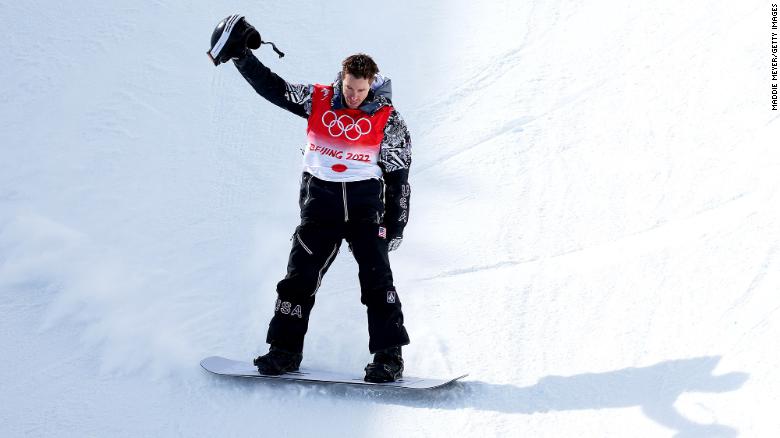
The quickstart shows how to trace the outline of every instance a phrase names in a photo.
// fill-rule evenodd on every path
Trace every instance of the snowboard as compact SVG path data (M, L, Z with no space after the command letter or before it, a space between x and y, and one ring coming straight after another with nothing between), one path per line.
M445 386L467 376L467 374L452 378L424 378L404 376L396 382L379 383L365 382L362 377L352 374L302 368L296 372L291 372L276 376L260 374L255 366L251 362L238 361L216 356L204 358L200 363L201 367L212 373L223 376L304 382L312 382L332 384L340 384L422 390L428 390Z

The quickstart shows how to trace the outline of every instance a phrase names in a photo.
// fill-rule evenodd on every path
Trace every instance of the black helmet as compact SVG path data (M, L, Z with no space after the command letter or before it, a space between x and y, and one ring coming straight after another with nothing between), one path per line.
M253 50L259 48L261 44L268 44L263 42L259 33L255 28L246 21L243 15L233 14L219 22L212 34L211 39L211 49L206 53L216 66L242 54L246 48ZM274 49L282 58L283 54L274 45Z
M226 62L232 57L239 54L246 48L255 49L259 48L261 40L259 32L252 26L247 23L243 15L233 14L219 22L212 34L211 39L211 48L207 53L215 65Z

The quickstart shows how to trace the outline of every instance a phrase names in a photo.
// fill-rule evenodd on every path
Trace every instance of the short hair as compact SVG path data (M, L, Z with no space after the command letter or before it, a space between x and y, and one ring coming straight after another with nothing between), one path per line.
M349 73L357 79L364 78L369 80L369 82L373 82L375 75L379 72L379 68L372 58L368 55L363 53L358 53L347 57L342 63L342 77Z

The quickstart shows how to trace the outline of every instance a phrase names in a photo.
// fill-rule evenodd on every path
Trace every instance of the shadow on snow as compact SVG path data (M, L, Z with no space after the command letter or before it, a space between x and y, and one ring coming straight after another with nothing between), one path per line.
M747 380L749 374L737 372L720 375L712 375L721 357L702 357L661 362L652 366L599 373L591 373L569 376L546 376L535 385L525 387L476 381L459 382L434 390L400 390L392 388L359 387L323 384L315 392L324 397L337 397L352 400L363 398L374 402L435 409L455 409L468 408L477 410L524 414L579 410L639 407L647 417L661 425L677 432L675 436L680 438L707 437L736 437L739 431L729 426L716 423L704 424L690 420L677 411L674 404L682 394L690 392L719 393L738 390Z

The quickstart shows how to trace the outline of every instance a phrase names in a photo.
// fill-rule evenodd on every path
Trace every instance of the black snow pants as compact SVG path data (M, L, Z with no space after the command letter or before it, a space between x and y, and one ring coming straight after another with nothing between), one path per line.
M300 192L301 221L293 236L286 277L277 284L278 297L266 340L272 346L295 352L302 352L310 314L322 279L338 253L342 240L346 240L358 264L361 300L367 309L370 352L408 344L409 340L404 324L400 301L394 286L389 260L387 240L379 234L384 207L383 197L384 181L374 179L352 182L328 182L304 172Z

